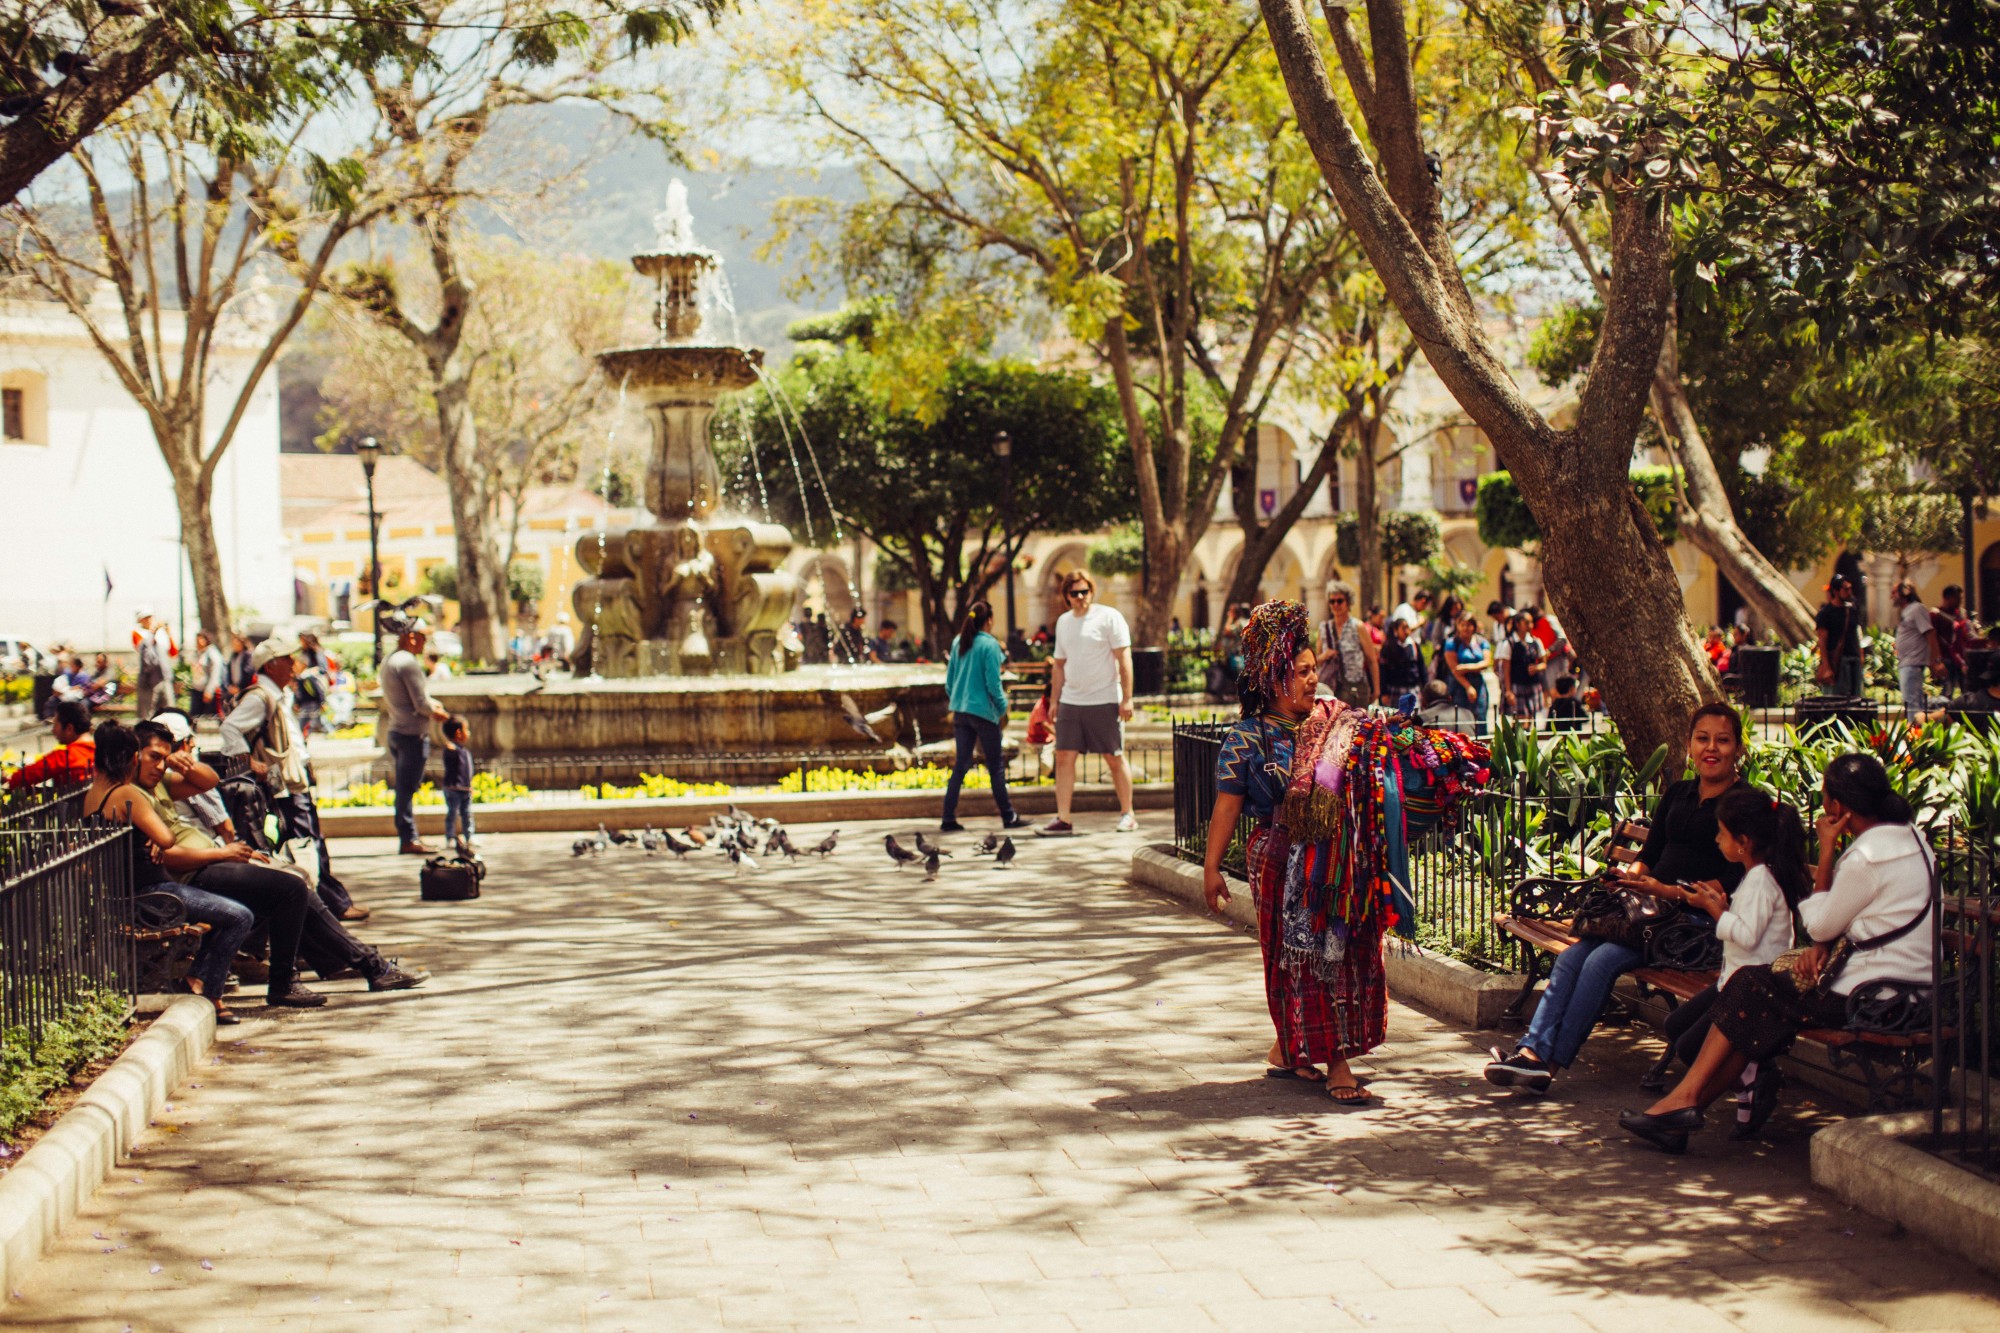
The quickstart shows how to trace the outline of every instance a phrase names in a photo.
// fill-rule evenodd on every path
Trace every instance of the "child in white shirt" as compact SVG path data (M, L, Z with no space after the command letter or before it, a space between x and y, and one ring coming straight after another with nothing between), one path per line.
M1663 1027L1668 1049L1641 1085L1663 1089L1675 1057L1691 1066L1710 1029L1710 1011L1722 987L1736 970L1746 965L1770 963L1792 946L1794 937L1793 907L1812 887L1804 856L1806 842L1803 825L1795 808L1748 786L1735 788L1720 798L1716 807L1718 847L1726 859L1746 869L1732 895L1713 880L1691 886L1689 904L1711 917L1724 947L1718 981L1673 1010ZM1758 1077L1746 1071L1746 1086Z

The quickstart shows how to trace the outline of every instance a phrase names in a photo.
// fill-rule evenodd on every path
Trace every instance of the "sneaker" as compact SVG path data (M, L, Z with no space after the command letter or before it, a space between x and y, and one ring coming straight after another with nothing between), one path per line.
M1024 829L1030 827L1031 821L1017 813L1004 821L1002 827L1006 830Z
M285 992L272 992L267 997L267 1005L273 1007L304 1008L323 1007L327 1002L327 998L323 995L310 990L301 984L294 982Z
M1063 837L1074 836L1076 829L1067 821L1057 818L1035 829L1036 836L1045 837Z
M965 826L955 820L947 820L940 823L940 833L961 833L966 831Z
M407 990L421 985L429 979L429 974L420 969L414 973L405 971L398 966L394 960L385 960L384 967L368 980L368 988L372 992Z
M1116 826L1116 832L1123 833L1137 832L1138 828L1138 823L1135 812L1126 812L1121 817Z
M1496 1086L1526 1091L1539 1095L1546 1094L1553 1082L1553 1070L1538 1060L1532 1059L1519 1050L1505 1056L1496 1046L1492 1050L1493 1060L1484 1068L1484 1076L1488 1082Z

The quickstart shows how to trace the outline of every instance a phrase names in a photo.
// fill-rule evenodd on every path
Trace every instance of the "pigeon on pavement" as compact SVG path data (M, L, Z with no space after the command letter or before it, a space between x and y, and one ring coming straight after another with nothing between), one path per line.
M674 853L677 858L684 858L687 853L699 849L700 844L676 834L670 830L661 835L663 848Z
M746 867L755 871L759 866L746 847L739 843L731 843L728 848L728 854L738 871Z
M975 846L975 855L992 855L996 850L1000 841L1000 834L990 832Z
M925 880L935 880L939 873L941 863L940 856L949 854L941 852L939 848L932 847L924 859L926 873Z
M995 855L995 864L1002 866L1010 865L1014 860L1016 848L1011 836L1002 838L1000 845Z
M884 846L889 856L899 869L904 865L919 860L918 854L910 851L899 845L892 834L885 834L884 839Z
M951 856L951 853L929 842L920 830L916 835L916 845L919 853L926 856L936 855Z
M593 853L596 849L595 838L579 838L572 843L572 853L574 857L580 857Z
M607 837L611 843L622 846L636 843L641 840L636 836L621 830L607 830L604 825L600 824L600 833Z
M810 850L823 858L834 853L840 830L835 829L824 839Z

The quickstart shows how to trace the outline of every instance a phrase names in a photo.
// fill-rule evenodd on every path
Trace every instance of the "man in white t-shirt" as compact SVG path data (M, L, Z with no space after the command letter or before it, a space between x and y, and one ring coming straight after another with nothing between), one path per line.
M1895 643L1900 691L1906 715L1914 720L1927 709L1925 674L1933 668L1942 672L1943 658L1930 614L1913 585L1907 582L1898 582L1892 592L1892 602L1898 610Z
M1079 753L1103 753L1122 809L1117 831L1136 831L1132 780L1123 757L1123 723L1133 715L1133 673L1129 625L1118 611L1094 603L1094 582L1081 570L1066 577L1062 588L1068 609L1056 621L1051 669L1051 719L1055 727L1057 817L1037 830L1039 836L1071 836L1075 831L1069 819Z
M1428 616L1431 603L1431 595L1428 590L1418 589L1410 599L1399 604L1390 615L1390 623L1401 621L1410 624L1413 639L1422 628Z

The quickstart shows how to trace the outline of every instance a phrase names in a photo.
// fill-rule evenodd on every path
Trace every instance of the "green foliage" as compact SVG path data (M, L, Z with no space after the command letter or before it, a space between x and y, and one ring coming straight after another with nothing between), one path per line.
M1427 564L1442 551L1441 526L1437 515L1429 511L1392 511L1381 515L1381 558L1386 568ZM1359 565L1361 556L1359 519L1355 514L1343 513L1338 519L1336 529L1336 558L1344 565Z
M1906 566L1924 553L1956 550L1962 542L1961 509L1955 497L1924 492L1874 492L1864 500L1859 540L1862 549L1896 556Z
M1489 473L1479 478L1475 510L1480 540L1490 548L1530 549L1541 540L1540 528L1508 472ZM1674 471L1664 467L1635 468L1631 474L1632 485L1652 519L1662 540L1671 545L1677 538L1678 525Z
M1144 570L1144 536L1137 524L1125 524L1115 529L1089 548L1086 555L1086 565L1090 572L1100 578L1136 575Z
M1426 563L1424 576L1419 585L1431 594L1434 606L1442 608L1448 599L1455 598L1462 600L1483 582L1483 572L1460 564L1447 552L1441 552Z
M1527 354L1528 363L1543 383L1551 388L1561 388L1588 369L1601 330L1603 311L1601 304L1593 303L1566 303L1556 308L1537 328Z
M423 594L436 596L448 601L457 601L457 570L455 564L441 564L430 567L425 572L420 589Z
M508 568L508 586L510 599L517 607L530 608L539 604L545 592L545 578L540 563L533 561L516 561Z
M940 642L1033 530L1090 531L1130 519L1135 507L1130 464L1114 395L1082 375L1038 370L1021 362L960 360L948 364L935 385L904 386L901 408L876 388L881 361L863 346L811 343L778 378L785 398L796 410L782 421L770 395L753 390L717 416L717 452L740 503L753 512L764 507L811 543L831 543L842 528L858 529L882 548L885 569L899 564L923 598L927 634ZM992 445L1003 429L1011 436L1011 499Z
M124 1039L129 1005L125 996L110 993L90 996L56 1019L44 1025L39 1042L30 1042L26 1028L9 1029L0 1040L0 1139L10 1135L39 1112L50 1093L64 1087L88 1064L117 1049Z

